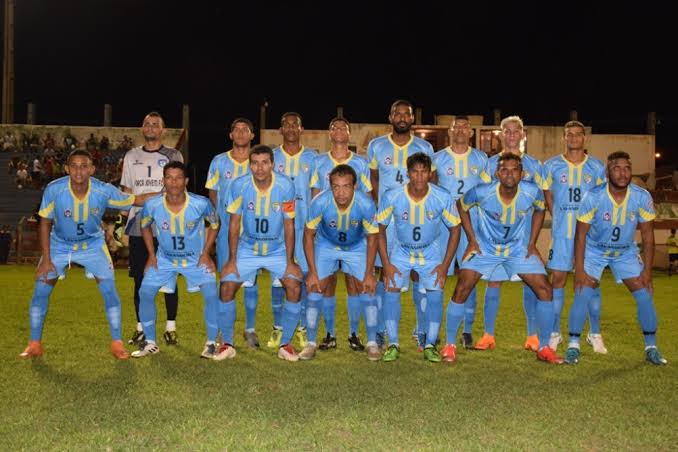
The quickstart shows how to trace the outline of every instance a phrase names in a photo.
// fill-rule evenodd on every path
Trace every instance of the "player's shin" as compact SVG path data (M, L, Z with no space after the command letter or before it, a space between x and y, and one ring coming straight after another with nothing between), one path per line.
M215 342L218 334L217 313L219 300L216 283L212 284L204 284L199 286L204 298L204 309L203 311L207 334L208 342Z
M426 317L428 322L428 326L426 332L426 346L432 345L435 346L437 341L441 323L442 322L443 298L443 290L434 290L432 291L427 291L426 296Z
M465 303L464 326L463 333L472 333L472 329L474 321L476 311L477 303L477 292L476 287L474 287L468 297Z
M358 334L359 327L360 323L360 318L362 309L360 297L357 295L348 295L347 300L347 309L349 324L349 336L352 334Z
M217 307L217 321L219 329L221 330L223 342L230 345L234 345L233 335L234 337L234 328L236 317L236 304L233 299L225 302L219 300Z
M38 341L41 339L45 317L46 317L49 297L54 287L40 280L36 281L36 282L29 310L29 314L31 334L31 341Z
M487 286L485 294L484 309L483 317L484 315L484 325L485 333L491 336L495 336L495 330L496 320L498 313L500 298L500 288L496 287L491 287Z
M284 289L281 285L281 287L272 286L271 291L271 306L273 317L274 323L274 327L281 328L282 322L283 303L284 293ZM256 304L255 307L256 310Z
M383 309L386 328L391 344L399 345L398 333L401 314L400 297L400 291L396 292L385 292L383 302Z
M527 323L527 336L532 336L537 334L537 316L536 311L537 301L537 297L530 287L523 283L523 305Z
M561 315L564 303L565 292L565 288L553 288L553 302L554 320L552 328L552 333L560 333Z
M590 331L591 334L600 334L601 330L600 317L601 319L601 291L600 286L594 289L594 295L589 299L588 308Z
M323 297L322 304L322 311L325 322L326 330L332 337L336 337L335 330L336 301L336 296L331 296L329 297Z
M637 304L637 317L643 332L645 347L656 346L656 340L657 318L652 295L646 288L644 288L631 292Z
M456 334L463 320L465 311L464 303L456 303L454 300L450 300L447 307L446 326L447 344L455 344Z
M104 279L99 281L98 286L100 292L103 298L106 317L108 322L112 340L116 341L121 339L121 303L113 279Z
M579 348L581 332L585 323L588 301L594 294L594 289L589 287L584 286L578 294L575 288L575 294L572 306L570 310L568 321L569 341L568 348L570 347Z
M364 310L365 320L365 325L367 332L368 345L376 345L377 323L378 312L376 298L369 294L360 294L360 301L361 305Z
M285 345L290 343L299 322L301 307L300 303L287 300L283 309L283 318L282 322L283 330L283 335L281 341L281 345Z
M142 284L139 292L140 298L139 316L141 321L146 340L152 342L156 342L156 322L157 312L155 300L155 297L160 288L158 287L146 286Z
M244 295L244 301L246 313L246 325L245 327L246 331L254 331L255 329L256 311L258 303L258 286L255 282L255 284L249 287L243 287Z
M316 344L317 340L318 323L320 312L320 306L323 298L321 293L312 292L307 295L306 318L307 337L310 344L311 343Z
M554 321L554 310L553 301L551 300L546 301L538 300L536 308L536 314L538 327L539 349L548 346Z
M384 316L383 309L383 302L385 290L383 281L378 281L376 287L375 300L377 304L377 332L384 333L386 329Z

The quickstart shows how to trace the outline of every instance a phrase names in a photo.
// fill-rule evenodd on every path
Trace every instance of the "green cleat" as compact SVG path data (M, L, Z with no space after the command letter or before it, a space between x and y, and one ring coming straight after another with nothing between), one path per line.
M280 346L281 341L282 337L282 330L280 329L274 328L271 333L271 334L270 338L267 343L267 347L273 349L278 349Z
M397 360L399 357L400 352L399 347L395 344L391 344L386 351L383 356L383 361L386 362L391 362Z
M308 345L307 332L306 328L302 327L298 327L296 330L295 335L300 347L303 349L304 348Z
M429 345L424 348L423 353L424 359L430 362L435 363L441 362L442 358L440 354L436 348L432 345Z
M656 346L651 346L645 349L646 360L655 365L667 365L667 360L662 357Z
M564 361L567 364L577 364L579 361L580 354L580 350L578 348L574 347L569 347L566 351Z

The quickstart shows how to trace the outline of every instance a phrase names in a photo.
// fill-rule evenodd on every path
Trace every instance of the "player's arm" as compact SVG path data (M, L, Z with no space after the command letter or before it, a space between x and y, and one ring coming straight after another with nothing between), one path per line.
M134 205L138 207L142 207L147 200L151 198L161 194L160 190L159 192L154 192L142 194L135 195L134 201L133 204Z
M219 223L215 222L208 227L205 240L205 243L197 265L206 267L210 272L216 272L216 267L210 255L210 252L216 240L217 236L217 232L219 227Z
M240 231L241 215L238 213L231 213L228 228L229 257L221 271L222 275L227 275L233 273L238 277L239 277L236 264L238 244L240 235Z
M295 234L295 222L294 218L284 218L284 238L286 250L287 268L290 269L294 267L298 267L294 260ZM300 269L299 268L298 276L296 273L295 276L302 277Z
M552 190L544 190L545 205L552 217L553 215L553 195L551 191Z
M318 280L314 249L316 230L307 226L304 228L303 239L303 246L308 266L308 275L306 279L307 288L309 292L320 292L319 280Z
M463 203L464 197L457 199L457 210L458 210L462 227L467 236L469 242L467 248L464 253L463 260L465 260L471 254L481 254L480 248L474 231L473 229L469 212L465 207L470 207Z
M438 185L439 180L438 176L437 169L436 170L432 170L431 174L430 181L432 184Z
M42 257L38 266L36 273L36 278L39 279L47 280L47 275L50 271L57 272L51 260L50 245L50 238L53 222L50 218L40 217L39 234Z
M527 249L527 257L534 255L538 257L543 261L539 252L536 245L539 236L544 222L545 214L545 210L535 210L532 216L530 236Z
M378 248L382 263L382 272L385 284L387 288L390 286L395 286L395 282L393 278L395 273L400 273L396 267L391 264L388 254L387 239L386 225L379 224L378 243Z
M376 280L374 274L374 267L378 246L378 241L379 233L371 233L367 235L367 245L366 268L365 276L362 282L362 288L364 293L374 294L376 290Z
M378 192L379 194L379 174L378 169L374 169L370 168L370 181L372 186L372 190L371 194L376 206L379 205Z
M145 270L151 267L157 268L157 260L151 227L149 226L153 223L149 223L145 226L142 225L141 231L143 240L148 254L148 258L145 266Z
M311 189L312 199L316 197L320 192L320 189L314 187L314 188Z
M575 294L579 294L584 286L595 287L596 281L585 273L584 264L586 237L590 228L590 224L578 220L576 225L575 240Z
M652 268L654 256L654 249L655 245L654 238L654 221L648 221L644 222L640 222L639 226L642 242L642 256L644 264L644 268L640 276L642 285L652 293L653 288L652 283Z

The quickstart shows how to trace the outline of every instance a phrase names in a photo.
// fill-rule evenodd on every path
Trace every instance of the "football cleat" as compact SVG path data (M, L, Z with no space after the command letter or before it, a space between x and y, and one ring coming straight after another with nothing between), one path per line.
M121 340L112 341L110 350L112 354L116 359L123 360L127 360L129 357L129 353L125 349Z
M268 348L275 349L279 348L281 339L282 339L282 330L277 328L274 328L271 333L270 339L268 340L267 345Z
M563 360L561 357L557 356L554 350L547 346L546 346L537 352L537 359L541 361L547 362L553 364L562 364Z
M601 334L597 334L589 333L586 339L587 343L592 346L595 353L606 354L608 353L608 351L604 344L603 339Z
M354 333L352 333L348 340L351 350L356 351L363 351L366 349L365 348L361 341L359 336L358 336Z
M473 340L472 333L462 333L461 340L461 344L465 349L469 349L469 350L474 348L473 344Z
M658 365L665 365L669 362L662 357L656 346L651 346L645 349L646 360L653 364Z
M207 343L209 344L205 344L204 348L200 356L201 358L208 359L213 359L215 356L217 352L217 347L216 343Z
M562 341L562 336L561 334L556 332L552 332L550 337L548 346L554 351L557 351L558 345L563 342Z
M524 345L524 349L530 351L537 352L539 348L539 340L537 335L530 335L532 336L528 336Z
M487 334L489 333L484 333L480 340L474 345L474 350L482 350L495 349L496 343L494 336Z
M391 362L396 360L399 358L400 352L399 347L395 344L391 344L388 348L386 352L384 353L383 358L382 358L384 362Z
M165 331L163 335L163 337L167 345L177 345L178 343L178 337L176 331L172 330L174 331Z
M281 346L278 350L278 358L288 361L295 362L299 360L299 356L294 349L290 343Z
M448 344L443 348L442 353L442 360L446 362L452 362L456 361L456 348L455 344Z
M43 351L42 346L40 341L30 341L28 345L25 349L19 356L20 358L25 359L41 357L43 355Z
M235 357L237 353L235 348L232 344L224 343L220 347L218 353L216 353L212 359L219 361L227 359L231 359Z
M426 360L433 363L437 363L441 361L442 359L441 355L435 347L434 345L429 345L425 347L423 353L425 361Z
M299 354L299 359L304 360L310 360L314 358L316 354L316 346L311 344L307 344Z
M580 353L580 349L575 347L568 347L565 354L564 362L567 364L577 364L579 361Z
M324 338L322 342L319 346L319 350L326 351L330 349L336 349L337 345L336 342L336 338L330 335L330 333L327 333L326 337Z
M139 350L132 352L131 356L134 358L141 358L153 354L157 354L160 350L156 343L152 342L144 341L139 346Z
M377 345L368 345L366 348L366 352L368 360L373 361L377 361L381 359L382 355L380 349Z
M302 349L306 347L308 343L307 335L307 331L306 328L300 327L299 326L296 330L295 335L299 344L299 345ZM278 343L280 342L279 340Z
M143 332L144 331L135 330L131 338L128 340L128 344L133 345L138 345L145 341L145 336Z
M252 348L259 348L260 344L259 343L258 337L255 331L245 331L244 333L243 331L243 336L248 346Z

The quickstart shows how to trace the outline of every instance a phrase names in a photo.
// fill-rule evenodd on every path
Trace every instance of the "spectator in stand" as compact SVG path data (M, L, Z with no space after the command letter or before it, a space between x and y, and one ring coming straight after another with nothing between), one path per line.
M99 144L99 148L103 151L109 151L110 146L110 142L108 138L109 137L104 136L103 135Z
M75 138L68 132L67 132L64 137L63 144L64 142L64 148L67 153L71 151L71 150L75 150L77 146L77 142Z
M21 150L24 151L29 151L30 149L30 140L29 136L25 133L21 133Z
M41 181L42 169L43 171L42 165L39 158L37 156L33 161L32 166L31 175L33 182L36 186L37 187L39 187Z
M52 133L47 133L47 135L45 139L44 140L44 148L45 150L50 149L54 150L56 148L56 144L54 139L51 134Z
M29 184L30 180L28 172L25 165L20 162L18 168L16 175L16 185L18 189L21 189Z
M16 138L11 131L8 130L3 138L2 143L2 150L10 152L18 150L16 148L17 141L16 143Z
M12 237L11 230L9 225L3 225L0 229L0 264L7 264L10 250L12 242Z
M89 137L86 141L86 149L91 152L91 151L95 150L98 146L98 144L96 138L95 139L93 132L92 134L91 132Z
M30 147L31 151L36 152L40 150L41 141L40 138L36 133L32 133L30 139Z

